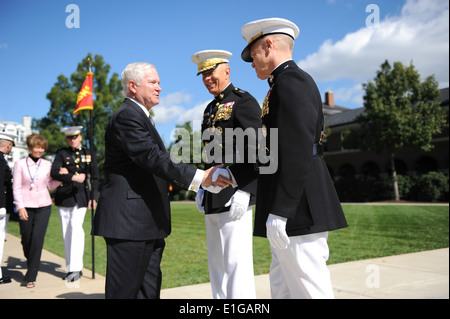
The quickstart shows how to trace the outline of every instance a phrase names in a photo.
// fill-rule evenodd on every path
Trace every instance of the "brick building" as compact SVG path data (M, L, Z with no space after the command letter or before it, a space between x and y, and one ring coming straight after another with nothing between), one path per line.
M325 124L330 128L331 132L326 141L325 146L324 158L330 172L333 177L355 175L381 175L390 174L390 158L388 153L364 152L357 150L352 150L344 149L341 144L343 132L348 129L358 129L358 124L356 121L357 116L364 112L364 107L356 109L349 109L337 106L334 103L333 93L327 92L325 95L325 100L323 107L325 118ZM398 174L407 175L412 175L434 171L449 173L449 131L447 126L442 133L433 138L434 149L429 152L425 152L416 147L405 147L396 153L396 168ZM449 104L449 88L441 89L441 105L448 110Z

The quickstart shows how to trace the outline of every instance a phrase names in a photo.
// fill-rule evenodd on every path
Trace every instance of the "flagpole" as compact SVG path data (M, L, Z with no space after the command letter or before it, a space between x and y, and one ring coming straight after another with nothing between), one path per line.
M93 134L94 130L93 125L93 108L89 110L90 118L90 128L89 139L91 156L90 175L91 178L90 185L91 212L91 251L92 275L92 279L95 279L95 246L94 225L94 213L95 209L94 204L94 197L93 176L92 171L94 162L96 163L94 146L93 141ZM91 72L91 63L90 56L88 56L89 68L89 72ZM92 89L92 95L94 90Z

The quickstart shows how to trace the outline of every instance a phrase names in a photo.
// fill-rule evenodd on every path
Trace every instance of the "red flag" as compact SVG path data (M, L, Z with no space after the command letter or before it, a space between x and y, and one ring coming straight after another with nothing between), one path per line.
M80 110L93 110L93 73L89 71L81 89L78 95L77 102L77 106L74 112L73 113L77 115Z

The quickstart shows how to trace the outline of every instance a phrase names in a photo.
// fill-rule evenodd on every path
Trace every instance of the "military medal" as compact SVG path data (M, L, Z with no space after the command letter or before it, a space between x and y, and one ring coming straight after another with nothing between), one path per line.
M273 86L273 84L267 94L263 103L262 110L261 118L262 118L266 115L269 114L269 99Z

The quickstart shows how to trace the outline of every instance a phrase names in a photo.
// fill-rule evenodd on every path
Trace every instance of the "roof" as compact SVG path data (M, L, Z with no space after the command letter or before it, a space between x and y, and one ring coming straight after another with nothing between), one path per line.
M355 122L356 118L360 115L364 113L365 109L364 107L359 108L355 109L347 109L340 107L342 111L338 113L333 113L327 112L324 104L324 114L325 124L330 127L332 127L349 124ZM445 88L440 90L441 94L440 98L441 106L447 106L448 108L449 102L449 88Z

